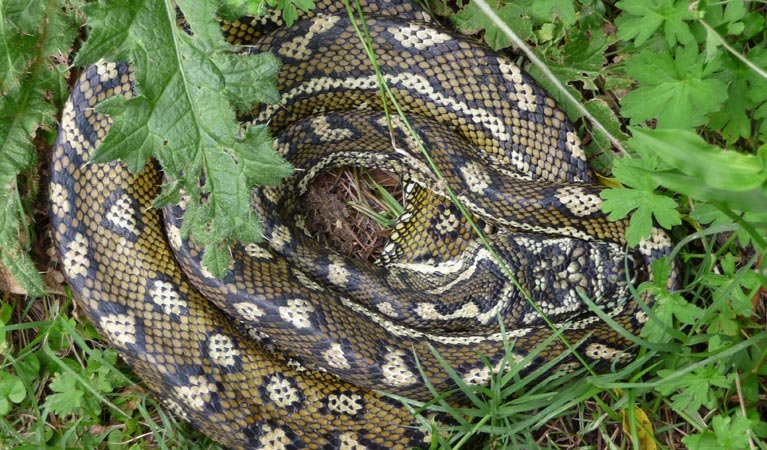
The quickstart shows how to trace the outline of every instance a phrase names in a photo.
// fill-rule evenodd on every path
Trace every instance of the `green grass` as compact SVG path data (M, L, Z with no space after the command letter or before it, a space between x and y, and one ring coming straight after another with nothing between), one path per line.
M520 376L516 368L497 374L490 387L461 387L470 407L455 411L439 397L425 408L454 414L459 423L440 436L435 448L636 448L767 449L767 324L765 320L767 219L767 4L758 2L689 2L672 0L625 0L615 5L594 0L524 0L493 5L501 19L521 40L514 45L542 64L528 66L533 76L561 102L579 130L596 171L611 189L605 201L614 215L632 214L631 241L645 235L652 220L668 228L678 245L674 251L681 268L681 290L670 294L660 285L643 285L658 299L640 341L637 361L611 374L593 376L583 371L541 380ZM0 448L219 448L164 410L113 350L98 337L56 278L55 260L49 260L44 189L34 174L44 171L55 134L55 124L73 76L68 67L82 41L83 5L78 2L13 0L0 2L0 55L0 257L19 283L3 291L0 309ZM476 35L495 47L506 47L513 42L496 20L480 12L482 2L471 1L457 14L435 0L429 6L445 15L462 32ZM661 281L671 267L663 260L653 268ZM417 414L424 406L405 402ZM477 444L482 435L490 441Z

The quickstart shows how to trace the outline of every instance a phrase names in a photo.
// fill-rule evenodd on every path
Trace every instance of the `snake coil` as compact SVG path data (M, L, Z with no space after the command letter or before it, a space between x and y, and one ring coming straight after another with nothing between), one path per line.
M329 1L321 12L255 39L249 52L271 51L284 61L278 80L282 104L258 106L251 115L253 123L268 123L278 149L299 171L282 186L258 189L253 201L265 224L265 243L234 246L235 261L224 279L214 279L200 262L200 249L179 236L181 210L174 207L163 212L150 208L163 177L155 163L132 175L122 163L91 164L88 157L110 128L111 120L93 109L94 103L114 95L134 96L131 66L104 62L86 68L65 107L53 156L51 217L62 265L79 304L102 333L159 396L180 415L219 442L235 448L403 449L430 443L429 430L419 427L407 410L379 390L423 400L430 396L418 368L441 391L456 387L430 349L436 350L468 384L486 384L494 373L504 370L505 352L499 317L514 344L512 361L521 362L532 349L545 344L546 350L525 361L527 373L554 359L562 372L576 367L563 342L555 338L539 312L564 329L561 334L590 363L602 368L631 359L630 342L602 321L580 299L584 293L618 324L635 334L647 319L631 293L631 285L650 277L651 261L669 254L670 242L659 230L637 248L625 251L625 222L608 222L574 129L552 99L509 59L439 28L405 2L366 3L367 25L383 76L408 119L383 115L378 80L348 18L336 13L340 7ZM311 240L302 229L301 196L318 173L339 165L382 167L407 179L408 204L378 265L342 258ZM420 150L419 139L429 149L435 165L469 211L489 232L494 254L481 244L466 220L447 199ZM242 20L223 27L230 40L247 39L253 25ZM520 284L510 282L503 266L507 266ZM541 308L533 309L522 290Z

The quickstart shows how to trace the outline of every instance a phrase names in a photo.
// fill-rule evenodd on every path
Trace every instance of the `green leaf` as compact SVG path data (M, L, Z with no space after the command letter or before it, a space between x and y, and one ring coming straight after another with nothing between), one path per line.
M36 151L33 142L39 130L51 127L55 122L57 110L56 105L63 95L63 74L66 68L55 63L60 54L66 54L74 38L76 29L71 17L65 15L60 8L47 8L43 2L26 2L13 1L2 3L0 43L0 147L0 258L31 297L42 295L44 290L42 281L31 260L18 242L24 212L21 207L16 179L18 174L30 170L36 163Z
M767 183L767 169L759 157L726 150L708 144L695 132L687 130L652 130L633 127L632 131L634 145L655 153L670 166L702 183L715 189L738 191L750 191Z
M720 110L711 114L709 125L712 129L721 130L723 136L729 145L735 144L739 138L751 138L757 110L767 104L767 79L760 76L740 61L734 58L728 57L723 59L732 79L728 87L728 97ZM758 67L767 67L767 50L763 48L754 48L744 56Z
M641 240L649 237L653 227L653 217L661 227L668 229L681 223L676 202L671 198L648 191L643 190L610 188L605 190L600 194L604 201L602 207L610 220L617 220L627 216L633 211L626 233L627 242L631 246L637 245Z
M591 129L593 140L587 147L587 153L593 169L599 173L606 173L613 166L615 158L612 151L613 144L603 132L596 128ZM615 137L624 142L628 137L621 128L621 123L614 110L602 98L596 98L585 102L586 109L597 119L599 123Z
M212 274L217 277L222 277L227 272L230 259L229 249L223 246L210 246L205 249L202 260L203 266Z
M60 374L49 384L49 388L55 393L46 396L45 406L58 416L64 416L79 413L84 406L84 393L76 377L68 372Z
M691 434L682 438L681 440L686 447L692 450L721 450L722 448L721 443L718 442L714 433L710 430L706 430L701 433Z
M463 9L451 18L457 29L463 34L476 34L485 29L484 40L490 47L497 50L510 46L512 41L493 24L474 2L470 2ZM530 39L533 35L532 24L524 6L516 3L507 3L496 10L496 14L523 40Z
M573 3L571 0L537 0L532 3L530 10L534 15L543 20L550 21L558 18L564 26L571 26L575 23L577 18Z
M271 147L271 139L262 127L242 133L232 105L241 110L250 110L255 102L275 102L279 99L274 78L280 62L271 54L253 55L232 53L232 49L223 39L216 17L216 6L213 2L177 1L192 31L191 36L177 30L174 7L171 2L119 0L115 2L92 4L87 8L88 22L92 29L89 39L78 56L77 62L91 62L103 57L112 60L127 59L133 63L138 96L130 99L116 98L101 104L97 109L109 115L114 122L106 137L90 159L95 163L121 158L133 173L143 168L148 158L157 158L169 180L156 204L177 198L182 189L190 195L183 231L190 231L194 240L203 246L215 246L237 240L250 243L258 237L259 227L250 203L250 191L257 186L277 183L293 170ZM201 195L208 197L205 205L200 204ZM199 187L200 178L206 181Z
M678 48L673 58L670 53L645 50L638 55L628 59L625 64L627 74L637 80L639 87L625 96L621 101L621 113L630 118L633 125L647 120L657 119L657 128L677 128L682 129L695 127L705 123L709 114L719 110L721 105L727 98L727 85L720 79L716 77L719 59L706 64L704 54L699 54L694 46Z
M636 46L640 46L656 33L663 26L663 33L669 46L673 46L676 41L682 44L696 44L695 39L690 30L687 22L693 19L687 0L637 0L627 1L618 1L616 6L625 12L615 21L618 28L618 38L622 40L634 40Z
M660 393L667 396L674 392L679 392L672 396L672 408L678 411L697 411L702 405L712 409L716 403L716 397L712 387L729 387L731 383L729 378L722 374L722 367L711 364L696 369L692 372L676 380L671 384L661 385L656 388ZM658 375L662 378L673 374L672 370L663 369L658 371Z
M26 389L22 381L16 376L10 373L4 371L0 371L0 416L5 416L11 411L11 403L20 403L26 396Z
M749 433L751 426L750 420L744 416L738 415L723 417L725 416L717 415L712 418L712 426L717 440L723 449L749 449Z

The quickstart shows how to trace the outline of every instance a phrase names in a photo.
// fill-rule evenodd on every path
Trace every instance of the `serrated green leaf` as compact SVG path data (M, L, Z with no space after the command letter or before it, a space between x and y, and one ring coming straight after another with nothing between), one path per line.
M23 287L29 297L35 298L43 296L45 293L44 283L40 274L31 258L17 246L7 246L0 244L0 253L2 262L11 273L20 286Z
M712 424L717 440L723 449L745 449L749 448L749 440L751 424L748 418L741 415L725 416L716 415L712 419Z
M686 448L698 450L722 450L721 444L717 440L715 435L711 430L706 430L701 433L696 433L686 436L681 439L683 444L685 444Z
M49 388L55 393L47 396L44 405L54 413L60 416L64 416L80 412L84 405L84 393L76 377L68 372L60 374L49 384Z
M110 59L128 58L133 64L138 96L130 99L114 99L97 107L113 119L113 124L106 137L91 158L93 162L104 162L115 159L123 160L131 171L139 171L149 158L157 158L169 180L156 204L162 204L177 197L183 189L190 197L182 230L203 246L215 246L237 240L252 242L259 228L250 204L250 192L255 186L277 183L293 170L271 147L271 140L263 127L242 133L232 105L241 110L250 110L255 102L273 102L279 99L274 78L280 64L273 55L235 54L222 37L216 18L216 6L213 2L177 1L193 34L188 35L177 30L173 4L168 0L162 2L121 0L108 5L91 5L87 10L92 32L78 61L90 61L105 56ZM217 266L226 266L219 258L225 252L217 252ZM200 205L201 195L206 195L206 204ZM199 187L199 179L206 181Z
M710 408L714 406L716 401L715 393L712 387L729 387L730 383L729 378L722 374L722 367L711 364L697 369L671 384L658 386L657 390L666 396L678 390L677 394L672 395L672 408L678 411L683 411L687 410L692 411L698 410L702 405ZM658 375L662 377L670 375L672 371L663 369L658 371Z
M716 76L718 68L718 59L707 64L704 55L698 53L695 47L679 47L673 58L669 52L658 53L646 50L634 57L628 59L625 64L627 74L639 81L639 87L621 99L622 115L630 117L632 125L648 120L657 119L657 128L672 128L685 129L705 124L708 114L719 110L722 104L727 98L727 85Z
M206 247L203 254L202 263L205 268L214 276L220 278L224 276L228 270L228 265L231 258L227 247L218 245L219 246L212 246Z
M693 19L686 0L634 0L630 1L620 1L615 5L625 12L615 20L618 28L618 38L624 40L634 40L636 46L640 46L656 33L663 26L663 33L669 46L673 46L676 41L682 44L695 44L695 39L689 28L688 22Z
M617 189L613 188L604 190L600 194L603 199L602 209L607 213L610 220L617 220L628 216L630 212L634 211L631 216L629 225L626 231L626 238L629 246L636 246L641 240L649 237L653 227L653 218L661 227L669 229L682 222L677 209L678 204L672 199L649 191L630 189Z
M731 80L728 87L728 97L720 111L713 112L710 117L709 126L715 130L721 130L723 136L729 145L733 145L741 138L750 138L756 117L758 109L767 105L767 79L762 77L737 59L730 57L723 57L725 67L731 75ZM767 50L763 48L754 48L745 57L758 67L767 67Z
M23 252L18 240L23 212L17 198L18 194L16 184L17 174L31 169L36 164L36 152L33 141L39 129L51 127L56 117L56 102L61 98L62 75L65 69L52 63L58 55L66 53L74 38L76 28L70 18L57 8L48 8L45 3L32 1L26 2L12 1L2 3L0 43L0 102L0 216L0 257L20 284L30 295L39 296L44 292L42 280L29 257Z

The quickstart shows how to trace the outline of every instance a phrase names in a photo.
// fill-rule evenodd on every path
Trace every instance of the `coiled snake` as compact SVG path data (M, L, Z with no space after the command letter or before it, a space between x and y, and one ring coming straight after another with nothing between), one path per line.
M405 448L428 445L430 437L398 402L377 392L386 391L417 399L430 398L415 358L432 384L443 392L455 386L429 348L435 349L468 384L482 384L503 367L505 351L498 318L502 319L517 362L541 343L549 346L526 364L529 371L567 352L560 339L546 341L553 333L519 289L527 290L542 312L565 330L561 333L592 365L605 366L630 359L629 341L600 320L580 299L581 291L624 328L636 334L646 318L630 293L630 285L649 278L651 260L669 254L669 241L660 231L627 254L624 239L625 222L607 222L576 133L554 101L510 60L429 24L406 3L384 2L396 18L370 4L367 24L383 76L413 127L415 137L400 118L383 116L376 77L347 16L319 14L267 34L253 43L253 52L271 51L284 61L278 81L282 104L263 105L253 112L253 122L269 124L277 149L300 170L282 186L258 189L253 200L265 223L265 243L234 246L235 263L223 280L214 279L199 262L199 249L179 237L178 209L170 208L163 214L150 207L162 178L154 164L134 176L121 163L89 164L89 154L108 130L111 120L93 110L96 100L113 95L133 96L131 68L126 64L100 63L85 69L64 110L53 158L51 190L53 227L64 271L81 306L101 331L156 393L184 418L221 443L238 448ZM301 195L318 172L339 165L382 167L408 179L409 204L379 265L340 258L302 232ZM490 234L494 255L482 244L437 183L420 152L416 137L423 141L447 183ZM238 22L224 27L230 38L246 34L249 25ZM508 266L521 285L512 284L501 265ZM566 371L574 362L567 356L557 366Z

